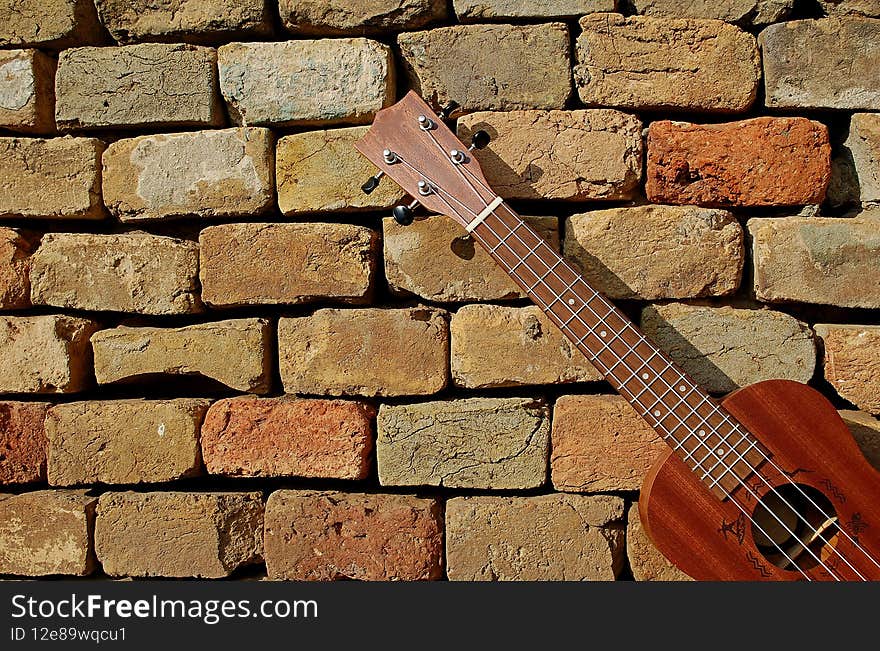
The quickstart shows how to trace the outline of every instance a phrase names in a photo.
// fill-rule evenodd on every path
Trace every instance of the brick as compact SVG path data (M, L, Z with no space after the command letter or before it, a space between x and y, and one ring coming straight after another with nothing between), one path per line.
M373 290L375 267L379 243L378 233L368 228L346 224L318 223L275 224L265 223L215 225L200 232L200 274L203 300L211 306L229 306L259 304L296 304L328 299L344 302L362 303L368 300Z
M450 216L432 215L403 227L389 217L382 220L385 276L392 292L404 295L412 294L431 301L442 302L487 301L523 298L526 294L489 255L482 246L465 237L465 229ZM546 240L554 251L559 251L559 221L557 217L528 216L523 219Z
M638 510L638 503L634 503L629 509L626 535L627 553L631 570L636 581L691 581L690 577L669 562L653 544L642 526Z
M616 208L573 215L567 220L564 247L565 256L577 264L586 278L596 289L615 299L653 299L722 296L734 293L740 286L744 261L744 232L734 216L723 210L688 207L643 205L629 208Z
M208 473L216 475L254 477L301 477L359 480L368 477L373 446L373 419L376 411L364 402L313 399L240 397L217 401L209 409L201 430L202 453Z
M0 14L5 18L0 26L0 47L19 46L36 46L49 49L61 49L79 45L98 43L104 41L103 30L91 0L1 0L0 5Z
M0 218L78 218L82 219L103 218L106 213L101 200L101 155L105 145L98 139L65 137L51 139L0 137Z
M0 473L0 485L21 484L46 481L46 438L44 424L48 403L30 402L0 401Z
M369 127L349 127L345 128L303 132L283 137L278 141L276 155L276 171L279 210L286 215L326 212L352 212L388 208L403 201L405 194L398 185L386 178L372 194L365 194L354 180L366 179L376 173L377 169L354 148L354 143L366 133Z
M454 7L456 15L461 22L505 21L527 18L571 18L594 12L611 12L615 10L616 0L550 0L539 4L523 0L454 0Z
M200 474L199 428L210 401L198 399L156 400L130 399L126 400L101 400L60 404L51 408L46 419L46 434L48 441L48 482L55 487L98 483L107 484L129 484L165 482Z
M656 18L641 16L626 17L616 14L591 14L580 19L581 32L576 43L577 62L574 68L574 78L581 101L588 106L607 106L643 110L663 109L730 113L748 111L756 98L760 77L760 57L754 36L732 25L719 21Z
M571 492L598 492L639 490L645 474L667 447L657 434L622 397L614 395L564 395L557 399L554 408L551 437L552 451L550 463L552 484L556 490Z
M208 218L259 215L274 207L274 168L273 137L269 129L245 127L220 130L146 136L120 140L110 145L104 153L103 197L107 208L123 222L194 216Z
M461 307L453 316L450 323L451 374L455 385L469 389L595 381L602 379L601 375L537 306L517 307L475 304Z
M198 292L198 248L195 243L174 238L138 233L103 235L80 233L51 233L43 236L40 246L31 258L30 282L32 304L87 310L107 310L148 314L178 314L198 312L201 308Z
M0 317L0 393L68 393L80 391L91 384L90 344L88 339L100 327L95 321L61 315L44 315L40 316Z
M177 328L131 327L124 326L102 331L93 338L95 373L99 384L122 381L149 380L173 376L200 377L210 379L237 391L265 393L271 386L270 365L271 334L268 320L259 318L246 318L196 324Z
M238 37L258 38L270 35L272 30L268 9L265 0L179 0L173 3L159 2L152 0L95 0L102 21L116 41L124 44L142 41L184 41L198 43L213 43Z
M349 34L354 35L373 34L420 28L430 23L447 18L448 13L446 0L328 0L318 3L305 3L294 0L279 0L279 12L285 28L294 34L333 35Z
M880 420L862 411L850 410L840 410L840 415L849 428L865 457L874 468L880 470Z
M382 486L441 486L449 488L514 489L537 488L545 483L550 430L549 409L541 400L528 398L474 398L468 399L397 405L381 405L377 418L377 455L379 479Z
M624 510L623 500L617 497L551 494L531 497L506 497L482 496L453 498L447 502L446 517L447 571L451 581L481 581L614 580L622 565L624 538L621 523Z
M462 117L458 123L459 136L467 142L474 131L485 130L494 136L488 147L474 153L494 191L507 199L556 199L572 201L599 200L617 200L631 198L636 192L641 179L642 161L641 123L638 118L610 109L541 111L480 112Z
M82 576L90 574L95 569L95 561L90 538L97 499L88 495L85 490L40 490L0 498L0 574L27 576L73 575Z
M374 581L409 581L439 579L442 575L443 531L441 504L435 499L423 499L408 495L394 495L309 491L280 490L271 494L266 507L265 530L265 556L268 574L271 579L296 580L327 580L348 579Z
M880 211L865 211L856 217L839 219L825 218L792 217L777 219L752 219L746 224L752 240L755 290L758 299L770 303L794 301L859 308L880 309Z
M880 109L880 51L874 46L880 34L880 21L866 18L826 18L815 20L798 20L771 25L760 34L759 41L763 56L765 102L768 107L782 108Z
M32 238L18 230L10 228L0 227L0 309L5 310L10 309L25 308L30 306L30 284L29 280L30 258L33 246Z
M865 203L880 202L880 115L868 113L857 113L852 116L848 136L844 144L844 150L851 159L855 174L856 200Z
M10 50L0 52L0 127L24 133L50 133L54 131L54 92L55 60L38 50Z
M783 20L792 12L794 0L720 0L709 2L695 2L691 0L635 0L631 3L636 14L665 18L681 18L716 19L745 26L762 26Z
M880 17L880 1L876 0L818 0L818 3L826 15L860 15L872 17Z
M192 45L148 43L121 47L88 47L66 50L60 54L56 76L56 123L60 129L217 126L223 123L224 117L218 97L215 70L217 54L214 49Z
M571 93L568 28L562 22L536 25L458 25L425 31L399 34L397 40L404 66L413 89L442 106L451 100L459 103L463 111L488 110L508 111L516 109L559 109L565 106Z
M691 204L710 206L780 206L822 203L830 177L830 147L827 129L823 124L802 118L783 118L762 117L736 122L706 125L665 121L652 122L649 129L646 192L649 200L656 203Z
M320 309L310 316L280 319L278 329L280 371L285 393L379 396L426 395L441 391L448 383L449 336L446 313L441 310L423 307L394 309Z
M301 40L271 43L233 43L219 47L218 56L220 87L231 118L236 124L257 125L320 125L340 123L366 124L370 122L377 111L393 102L395 97L394 68L391 49L386 45L364 38Z
M861 409L880 416L880 326L817 324L814 328L823 345L824 355L824 377L834 387L838 394Z
M770 379L785 379L805 383L812 379L816 364L816 349L811 330L807 325L786 314L765 309L743 309L727 306L711 307L673 303L646 307L641 314L641 327L647 335L706 390L715 393L727 393L739 387Z
M260 561L262 551L263 504L260 492L217 492L195 493L170 491L141 493L130 492L106 493L99 500L94 536L96 553L106 573L111 576L223 578L240 567Z

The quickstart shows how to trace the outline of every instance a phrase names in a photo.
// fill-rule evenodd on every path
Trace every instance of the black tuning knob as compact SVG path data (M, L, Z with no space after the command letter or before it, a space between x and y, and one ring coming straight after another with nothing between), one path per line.
M489 134L484 130L478 130L472 135L470 149L482 149L486 147L489 143L491 139Z
M407 226L413 223L414 219L413 210L412 206L402 205L398 205L393 208L392 213L394 219L400 226Z
M380 183L382 177L384 173L380 171L375 175L369 178L362 186L362 191L366 194L370 194L377 189Z
M453 100L450 100L442 107L438 115L441 120L447 120L454 111L461 106Z

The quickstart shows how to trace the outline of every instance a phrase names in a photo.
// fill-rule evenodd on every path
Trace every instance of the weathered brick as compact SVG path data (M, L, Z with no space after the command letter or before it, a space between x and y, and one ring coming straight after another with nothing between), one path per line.
M680 298L729 295L739 289L744 261L743 231L734 216L723 210L688 207L646 205L629 208L616 208L573 215L567 220L564 247L565 256L580 267L588 282L611 298L638 299Z
M845 15L849 14L873 17L880 17L880 0L818 0L818 3L824 12L829 15Z
M93 337L96 380L101 384L121 381L150 380L157 376L197 376L210 379L236 390L257 393L266 393L271 385L270 368L271 334L268 320L259 318L247 318L197 324L178 328L134 327L123 326L102 331Z
M30 307L30 284L29 280L30 260L33 244L32 238L15 229L0 227L0 309L4 310Z
M55 129L54 116L54 92L55 60L38 50L10 50L0 52L0 127L26 133L51 133Z
M149 136L120 140L110 145L103 155L103 197L108 209L123 221L134 221L194 216L211 218L262 214L274 206L274 168L273 137L269 129L246 127L230 129Z
M649 200L656 203L691 204L710 206L779 206L822 203L830 178L830 147L827 128L823 124L802 118L783 118L762 117L731 123L703 125L665 121L652 122L649 129L646 192Z
M623 563L624 534L621 522L624 514L623 500L617 497L553 494L531 497L500 497L486 496L453 498L447 502L446 517L447 572L450 579L469 581L614 580Z
M630 0L635 13L650 16L674 18L716 19L747 26L762 26L785 19L793 10L794 0L703 0L699 1L687 0Z
M574 69L574 78L581 101L588 106L610 106L635 109L663 109L726 112L742 112L748 110L756 98L760 76L760 57L754 36L732 25L718 21L683 19L668 19L638 16L625 17L617 14L591 14L580 19L581 33L577 39L577 63Z
M394 309L320 309L311 316L279 319L278 340L281 377L286 393L380 396L421 395L436 393L447 386L449 340L446 313L441 310L423 307Z
M217 91L215 68L217 54L214 49L192 45L148 43L121 47L89 47L66 50L60 54L56 76L56 123L60 129L74 129L193 126L219 126L224 119Z
M102 21L118 43L132 43L142 41L184 41L198 43L212 43L237 37L263 37L271 34L272 29L266 0L177 0L171 3L152 0L94 0Z
M705 389L714 393L727 393L739 387L770 379L785 379L806 383L813 377L816 363L816 351L812 333L807 325L786 314L765 309L741 309L728 306L712 307L673 303L646 307L641 315L641 327L647 335Z
M380 483L385 486L442 486L450 488L521 489L540 487L545 483L550 429L549 409L541 400L527 398L473 398L463 400L430 402L401 405L381 405L377 418L377 458Z
M101 200L101 159L104 143L97 139L68 137L51 139L0 137L0 218L103 218L106 213Z
M4 450L0 458L0 485L21 484L46 481L46 438L44 424L48 403L3 401L0 404L0 450Z
M284 477L289 476L359 480L368 477L373 446L373 426L374 408L363 402L312 399L239 397L215 402L208 411L201 429L202 454L208 472L215 475L261 477Z
M626 536L628 560L635 580L640 581L690 581L690 577L669 562L653 544L642 526L638 510L638 503L634 503L629 509Z
M823 218L795 217L772 219L752 219L746 224L752 240L755 290L758 299L769 303L796 301L859 308L880 308L880 211L865 212L854 218Z
M231 117L235 123L251 125L320 125L344 122L358 124L369 123L377 111L393 102L395 96L394 67L391 49L386 45L364 38L301 40L270 43L234 43L222 46L218 51L220 87Z
M880 415L880 326L816 324L815 330L823 345L824 353L824 376L840 395L860 408L875 415Z
M171 481L199 474L200 469L199 442L199 428L210 401L198 399L156 400L129 399L76 402L55 405L46 416L46 434L48 441L48 482L55 487L96 483L111 484L129 484Z
M880 202L880 115L871 113L857 113L851 117L849 133L844 145L844 149L851 159L855 174L855 186L858 190L856 200L865 203Z
M198 312L201 308L198 292L198 248L195 243L174 238L138 233L103 235L80 233L51 233L43 236L39 247L32 257L30 270L31 300L33 304L88 310L106 310L152 314L176 314Z
M265 530L265 558L269 578L292 580L326 580L349 579L374 581L397 580L409 581L437 579L442 577L443 532L441 508L439 501L404 495L394 495L309 491L280 490L271 494L266 505Z
M573 492L596 492L638 490L647 471L667 447L659 436L622 397L614 395L569 395L558 397L554 407L552 429L551 479L555 490Z
M496 263L482 247L466 237L465 229L454 219L441 215L432 215L414 222L408 226L401 226L391 217L383 219L383 237L385 276L393 293L412 294L428 300L442 302L484 301L523 298L525 294L500 265ZM559 251L559 238L558 217L527 217L523 219L549 243L553 250Z
M526 0L454 0L455 13L461 22L505 21L512 19L535 18L570 18L593 12L611 12L615 10L616 0L550 0L540 3L536 3Z
M42 490L7 496L0 500L0 573L27 576L72 575L89 575L96 565L90 535L95 518L95 506L98 498L89 496L85 490Z
M549 23L538 25L460 25L398 35L397 41L413 90L441 105L453 100L460 104L462 110L560 109L564 107L571 93L568 28L563 23Z
M487 179L497 193L508 199L556 199L576 201L593 200L618 200L633 197L641 178L642 162L641 123L637 117L609 109L537 111L480 112L465 116L458 121L459 136L467 141L476 130L485 130L494 136L487 149L475 151L475 155Z
M769 26L758 37L763 56L765 99L766 106L776 108L819 108L880 110L880 50L876 46L880 31L880 21L866 18L826 18L817 20L801 20L785 22Z
M91 384L90 344L89 339L99 326L95 321L61 315L0 317L0 393L69 393L79 391Z
M74 46L98 43L104 40L103 31L93 4L91 0L0 0L0 13L3 17L3 21L0 25L0 47L17 46L37 46L50 49L61 49Z
M840 415L849 428L865 457L874 468L880 470L880 420L865 412L853 410L840 410Z
M387 208L402 201L405 194L393 180L385 179L373 193L365 194L354 180L366 179L376 173L376 168L354 148L354 143L366 133L369 127L350 127L346 128L303 132L283 137L277 142L276 161L276 172L279 209L286 215L320 212L348 212Z
M379 243L378 233L368 228L346 224L320 223L272 224L268 223L215 225L200 232L200 274L203 301L214 306L230 306L254 304L295 304L325 299L357 303L365 302L371 295Z
M296 0L279 0L279 11L284 27L295 34L334 35L347 34L356 35L371 34L421 28L429 23L447 18L447 2L443 0L325 0L321 2L300 2Z
M451 374L455 385L472 389L481 388L594 381L602 379L599 373L537 306L515 307L480 304L462 306L453 316L450 323Z
M142 493L130 492L106 493L100 497L94 535L96 553L106 573L112 576L223 578L242 566L260 561L262 551L263 502L260 492L219 492L193 493L171 491Z

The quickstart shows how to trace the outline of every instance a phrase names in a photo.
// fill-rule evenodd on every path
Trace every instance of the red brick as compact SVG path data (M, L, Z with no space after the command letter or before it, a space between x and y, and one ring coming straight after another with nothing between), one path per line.
M44 426L45 417L49 404L45 403L4 401L0 403L0 484L21 484L46 480L46 453L47 443Z

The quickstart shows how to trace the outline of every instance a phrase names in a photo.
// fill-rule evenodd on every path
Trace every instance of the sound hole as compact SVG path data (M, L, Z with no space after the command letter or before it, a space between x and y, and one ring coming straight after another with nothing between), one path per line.
M793 483L779 486L764 496L753 513L754 524L752 530L757 548L770 563L785 570L809 569L817 566L831 555L839 533L838 519L834 507L824 494L810 486Z

